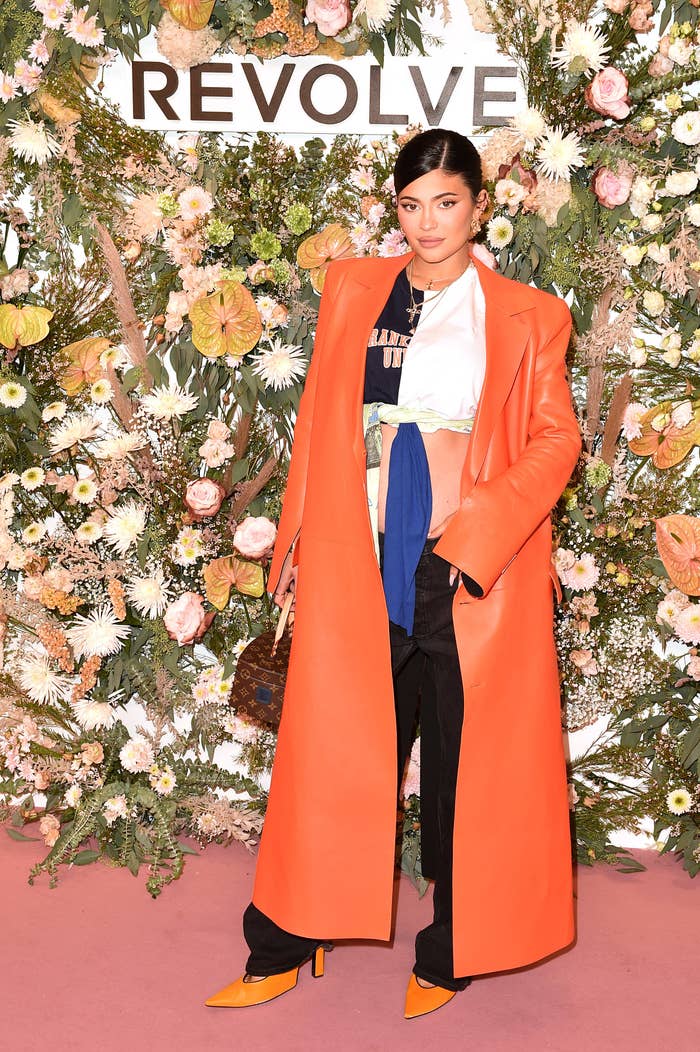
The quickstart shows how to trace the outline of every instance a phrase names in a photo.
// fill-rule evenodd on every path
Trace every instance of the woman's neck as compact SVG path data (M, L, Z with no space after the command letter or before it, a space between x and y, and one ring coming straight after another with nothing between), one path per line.
M468 245L464 251L456 254L448 259L437 262L427 261L415 254L407 266L407 273L414 288L423 291L433 290L438 291L459 278L472 263L472 256Z

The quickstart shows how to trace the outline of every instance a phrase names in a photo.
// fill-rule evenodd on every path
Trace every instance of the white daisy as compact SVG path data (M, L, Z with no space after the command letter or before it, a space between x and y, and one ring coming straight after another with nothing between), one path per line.
M510 120L511 125L522 135L525 140L525 145L527 149L532 149L536 140L544 134L546 129L545 119L540 111L532 106L512 116Z
M179 533L171 549L171 554L174 562L178 565L182 566L191 565L203 556L204 546L201 537L202 532L190 527L184 527Z
M562 45L553 55L551 60L553 65L563 68L568 72L577 75L583 74L589 75L602 69L605 64L610 48L604 41L599 27L573 20L565 30Z
M26 469L20 476L20 482L23 488L28 491L33 491L42 485L45 480L45 471L40 467L37 466Z
M78 480L73 488L71 496L74 501L83 504L90 504L95 498L98 492L98 488L95 482L90 479L85 478Z
M111 705L106 702L97 702L86 697L73 705L73 712L77 721L84 730L91 731L100 728L109 728L115 723L115 714Z
M0 477L0 493L5 493L12 489L20 480L20 475L15 472L9 472Z
M52 670L49 655L35 652L19 663L18 670L18 678L21 686L32 700L42 703L54 703L59 699L65 698L69 687L69 681L67 677Z
M49 437L49 444L53 454L70 449L74 446L94 436L98 429L98 422L87 414L74 414L65 418L65 421L58 426Z
M109 606L103 605L94 610L87 616L77 615L74 625L65 630L77 658L96 656L104 657L118 652L124 639L129 635L130 629L118 621Z
M691 805L691 797L688 791L684 788L678 788L669 792L666 798L667 805L670 812L676 815L680 815L689 812Z
M0 404L8 408L19 408L25 403L27 396L26 388L21 384L15 381L7 381L0 386Z
M93 544L103 536L103 528L98 523L91 521L87 521L77 528L75 532L75 539L82 544Z
M147 508L133 500L129 500L116 509L111 511L108 519L104 527L104 532L109 544L116 549L121 556L139 539L145 528L147 517Z
M22 532L22 540L24 544L30 545L38 543L44 536L46 532L46 524L36 521L29 524Z
M675 119L671 128L671 132L674 138L679 142L685 145L694 146L700 144L700 110L686 111Z
M151 394L145 395L141 398L141 404L148 414L157 419L165 421L180 417L198 406L198 397L178 385L175 381L171 380L168 386L156 387Z
M125 433L102 439L94 448L95 456L99 459L111 459L118 460L126 458L133 452L146 445L146 439L135 433Z
M171 794L176 785L176 778L172 769L168 765L165 768L154 773L149 779L151 787L160 795L166 796Z
M142 616L146 616L152 619L161 615L164 611L170 598L169 594L170 582L165 581L162 569L158 568L151 575L134 578L126 584L126 592L128 600Z
M90 397L93 402L98 405L110 402L114 394L113 388L109 380L102 378L93 383L90 389Z
M42 412L42 422L48 422L54 419L62 419L65 417L67 409L66 403L61 401L55 401L47 405Z
M60 144L56 138L46 131L43 121L36 123L29 118L22 120L12 120L8 122L8 127L13 129L9 138L9 145L14 154L21 159L42 165L61 150Z
M579 136L573 132L564 135L563 130L558 126L553 129L548 129L542 139L537 152L537 167L546 177L556 181L560 179L569 180L571 171L583 165L584 159Z
M499 216L491 219L487 225L487 238L491 246L497 249L501 249L509 244L512 240L514 233L514 228L512 223L504 216Z
M19 93L17 81L12 76L2 73L0 76L0 101L5 102L9 101L16 97Z
M271 387L275 390L287 388L304 375L308 364L305 358L301 346L285 344L278 338L271 340L269 349L263 349L252 359L253 367L253 372L261 377L266 387Z

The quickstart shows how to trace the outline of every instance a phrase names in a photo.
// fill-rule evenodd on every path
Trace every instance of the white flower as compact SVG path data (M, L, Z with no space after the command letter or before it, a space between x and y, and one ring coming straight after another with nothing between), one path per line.
M161 568L157 568L150 576L132 578L126 585L126 592L128 600L142 616L147 616L152 619L161 615L164 611L170 598L169 594L170 582L166 582Z
M648 313L650 317L658 317L664 312L666 304L663 294L655 290L649 289L644 291L642 299L644 310Z
M56 138L46 131L43 121L36 123L27 117L23 120L13 120L8 122L8 127L13 129L9 138L9 145L15 155L23 160L42 165L60 151L60 144Z
M146 445L146 441L142 436L133 433L125 433L103 439L95 445L94 453L97 459L111 459L118 460L126 458L133 452Z
M261 377L266 387L271 387L276 390L287 388L304 375L308 364L305 358L301 346L285 344L278 337L270 341L270 347L261 350L257 355L252 358L253 372Z
M202 188L196 187L191 187L180 193L177 199L180 209L181 216L184 220L189 221L196 219L207 214L213 208L214 202L211 194Z
M691 807L691 797L688 791L684 788L678 788L669 792L666 798L667 805L670 812L676 815L681 815L688 812Z
M109 606L103 605L94 610L87 616L77 615L75 624L66 630L66 635L74 651L77 658L96 656L104 657L119 652L124 639L129 635L130 630L127 626L120 624Z
M682 113L675 120L671 128L671 132L674 138L679 142L685 145L693 146L700 144L700 110L695 110Z
M659 231L663 225L664 221L662 216L655 212L651 212L642 216L640 221L642 229L646 232L651 233L655 233Z
M687 426L693 418L693 407L691 401L685 400L676 406L671 413L671 420L674 426L678 428L683 428Z
M108 379L102 378L93 383L90 389L90 398L96 404L105 404L112 400L114 392L111 384Z
M622 425L622 432L626 440L629 441L641 437L642 433L641 419L648 409L641 403L632 402L627 405L624 413Z
M14 77L3 73L0 73L0 101L5 102L9 101L16 97L18 93L18 84Z
M147 518L147 508L133 500L129 500L116 509L110 511L109 517L104 527L104 532L109 544L116 549L119 554L123 555L139 538L145 529Z
M518 131L525 140L525 147L531 150L534 145L535 141L545 133L546 127L545 119L539 110L533 107L529 107L513 116L510 120L511 125Z
M667 193L674 196L685 196L695 191L698 185L698 176L691 172L670 172L666 178L664 188Z
M631 244L620 247L619 251L625 263L629 266L638 266L645 256L647 251L646 246Z
M49 444L53 454L70 449L77 444L93 437L98 429L98 422L87 414L74 414L65 418L64 422L57 426L49 438Z
M690 644L696 645L700 644L700 604L690 604L684 609L679 611L675 618L673 627L680 638L684 641Z
M573 20L565 30L562 45L553 55L551 60L553 65L563 68L569 73L589 75L602 69L611 48L604 42L599 27Z
M686 207L685 214L689 222L696 227L700 227L700 202L695 202Z
M201 531L190 527L184 527L179 533L171 549L172 556L173 560L176 564L184 566L192 564L203 556L204 546L201 537Z
M151 394L146 395L141 398L141 404L148 414L157 419L166 421L175 417L179 418L197 407L199 398L178 385L172 378L169 385L155 388Z
M74 784L69 787L64 796L64 802L69 807L75 808L78 804L82 795L82 790L80 786Z
M661 356L664 361L672 367L676 368L680 364L681 356L681 351L677 348L670 348Z
M84 730L91 731L100 728L109 728L115 723L115 713L110 704L106 702L97 702L86 697L73 705L73 710L76 720Z
M20 477L20 482L23 488L28 491L33 491L42 485L45 480L45 472L41 467L35 466L25 470Z
M106 800L103 809L103 815L108 825L112 826L118 818L125 818L128 813L128 806L126 797L123 793Z
M509 244L512 240L514 233L513 224L504 216L492 218L487 225L487 239L492 247L497 249L501 249Z
M631 365L635 368L639 368L646 364L648 357L647 351L644 346L639 347L631 346L629 353L629 360Z
M22 532L22 540L24 544L30 545L38 543L44 536L46 532L46 524L36 521L29 524Z
M103 528L98 523L91 521L87 521L77 528L75 532L75 537L78 542L82 544L90 544L94 543L102 537L103 533Z
M42 422L49 422L53 419L62 419L65 417L67 409L66 403L61 401L55 401L47 405L42 412Z
M0 477L0 493L5 493L12 489L20 480L21 476L15 472L9 472Z
M104 29L98 28L95 15L88 17L88 7L76 9L63 31L72 39L83 46L96 48L101 46L104 42Z
M374 189L375 183L375 175L371 168L362 165L357 168L352 170L348 175L349 182L359 190L368 193ZM358 8L356 8L356 14L360 5L358 3Z
M558 126L553 129L548 129L541 141L537 151L537 169L543 173L546 177L555 181L560 179L569 180L572 170L583 165L584 161L580 138L573 132L564 135L563 130Z
M498 204L508 206L511 215L514 215L517 210L518 205L522 202L529 192L526 187L510 178L506 178L497 181L494 192L495 199Z
M659 264L667 264L670 260L670 246L664 243L658 244L655 242L650 242L647 247L647 254L650 259Z
M128 771L135 774L148 771L154 762L154 754L152 746L145 737L138 735L129 739L121 749L119 755L122 766Z
M25 387L16 381L7 381L0 386L0 404L8 408L19 408L25 403L27 396L27 391Z
M354 10L353 17L353 21L357 21L359 16L364 16L368 27L372 32L381 29L392 16L398 0L359 0Z
M168 765L164 769L153 772L149 779L150 786L160 795L166 796L171 794L176 785L176 779L172 769Z
M68 678L52 670L49 655L34 652L18 664L18 677L20 684L32 700L42 703L54 703L59 699L65 699L69 686Z
M84 478L78 480L73 488L71 496L74 501L83 504L89 504L94 500L98 492L98 488L96 484L93 480Z

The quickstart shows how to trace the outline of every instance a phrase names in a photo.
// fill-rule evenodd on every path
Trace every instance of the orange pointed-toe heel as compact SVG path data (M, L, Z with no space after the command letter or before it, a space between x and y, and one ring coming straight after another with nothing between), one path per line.
M422 987L417 981L415 974L411 973L406 993L405 1012L405 1018L409 1019L421 1016L440 1008L455 996L456 991L451 991L439 986L427 987Z
M258 980L251 980L247 973L215 994L204 1003L207 1007L245 1007L265 1003L296 987L300 965L285 972L264 977ZM319 944L310 956L313 977L321 977L324 973L325 949L333 949L327 944Z

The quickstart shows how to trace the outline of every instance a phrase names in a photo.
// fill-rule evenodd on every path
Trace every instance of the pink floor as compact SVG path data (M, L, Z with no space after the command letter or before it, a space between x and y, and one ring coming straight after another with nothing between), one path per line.
M698 1052L700 880L692 882L674 858L645 851L635 853L649 866L647 872L625 876L602 866L578 871L578 941L571 949L530 968L480 978L439 1012L410 1022L403 1019L403 998L412 958L413 933L428 921L429 895L421 901L405 878L400 881L394 947L378 944L340 944L327 958L326 976L314 981L306 964L296 989L270 1004L245 1010L206 1009L202 1000L240 974L246 953L239 920L251 890L254 860L243 848L211 846L199 857L189 857L184 876L155 901L147 895L142 880L100 864L64 871L57 889L49 890L46 876L30 888L26 881L29 866L40 857L39 844L15 844L0 830L0 858L3 947L3 1005L0 1047L5 1052L98 1050L102 1052L228 1052L269 1050L355 1052L469 1049L475 1052L618 1052Z

